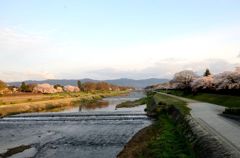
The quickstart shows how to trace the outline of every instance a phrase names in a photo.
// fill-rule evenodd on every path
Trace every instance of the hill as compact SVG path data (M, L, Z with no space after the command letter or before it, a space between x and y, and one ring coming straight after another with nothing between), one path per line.
M145 79L137 80L125 78L120 78L122 79L106 80L101 80L85 79L81 79L79 80L83 83L86 82L98 82L102 81L116 85L121 86L128 86L138 88L144 88L144 87L160 83L166 82L169 80L167 79L159 79L155 78ZM67 79L52 79L50 80L45 80L39 81L29 80L24 82L27 83L35 83L39 84L44 83L48 83L53 85L57 84L66 85L72 85L76 86L78 80L74 79L69 80ZM21 82L9 82L8 84L10 85L19 86L21 85Z

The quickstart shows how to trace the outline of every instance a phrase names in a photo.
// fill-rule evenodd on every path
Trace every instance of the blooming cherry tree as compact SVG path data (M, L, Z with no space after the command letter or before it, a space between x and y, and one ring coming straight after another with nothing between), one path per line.
M213 85L214 81L213 76L211 75L208 76L200 77L196 79L191 82L191 87L193 91L196 91L202 89L202 90L205 89L212 89L214 84Z
M179 72L174 75L174 79L172 81L173 83L177 83L178 84L177 88L182 89L186 89L190 88L190 84L193 80L197 78L197 75L192 71L188 70L184 70L184 71Z
M54 88L55 87L47 83L43 83L45 84L39 84L34 87L33 90L34 93L43 93L48 94L55 93L58 91Z
M79 88L75 86L67 85L68 86L64 86L64 91L69 92L78 92L81 90Z
M235 71L228 71L218 74L214 76L214 84L216 88L216 90L227 89L231 90L232 89L240 89L240 69L238 68L237 67Z

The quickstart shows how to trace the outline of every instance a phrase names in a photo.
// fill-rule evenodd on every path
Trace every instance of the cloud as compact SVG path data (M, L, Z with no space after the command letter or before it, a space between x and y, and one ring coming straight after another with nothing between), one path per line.
M21 54L29 54L29 53L33 54L38 52L42 52L46 47L49 43L49 41L46 37L31 33L22 32L12 28L0 28L0 49L1 51L6 53Z
M171 79L175 73L184 70L192 70L201 76L206 69L206 68L210 68L211 73L216 74L225 71L229 71L233 70L238 66L240 66L240 63L231 63L222 59L211 59L195 61L184 60L180 60L173 58L168 58L159 61L151 66L144 68L140 69L136 69L128 68L130 69L112 68L105 68L95 69L88 71L83 71L75 69L74 71L70 72L66 72L56 75L52 73L39 71L35 71L15 72L11 71L5 72L0 72L0 79L7 81L14 81L33 80L56 79L54 78L63 79L78 79L85 78L100 79L98 80L105 79L128 78L136 79L153 78L166 78Z
M240 58L240 52L237 57Z
M202 61L194 61L192 62L187 60L183 60L171 59L172 62L169 62L170 59L166 59L154 64L153 66L149 67L139 70L131 70L109 69L99 69L94 71L86 72L85 75L89 76L96 79L108 79L121 78L123 77L136 79L153 78L167 78L171 79L176 72L184 70L192 70L197 73L197 74L202 75L204 71L208 68L209 68L212 73L215 74L220 73L224 71L229 71L233 70L238 66L240 66L240 64L238 63L230 63L224 60L220 59L209 59Z
M233 69L239 62L239 58L236 58L236 50L239 50L239 43L240 29L239 25L236 27L228 27L216 30L211 30L208 32L196 33L167 39L163 39L153 42L147 42L135 44L124 45L120 44L115 46L104 45L100 46L93 43L84 44L77 40L56 39L34 33L24 32L10 28L0 28L0 63L5 66L0 67L0 78L7 81L33 79L42 79L55 78L57 73L57 77L66 78L90 78L103 79L127 77L132 78L148 78L153 77L170 78L174 73L183 69L192 69L200 74L205 68L209 68L214 72L218 72ZM41 70L45 70L52 73L45 73ZM26 71L30 66L31 72Z
M0 79L7 82L16 81L34 80L39 80L50 79L54 79L56 78L55 75L47 72L34 72L30 71L24 72L17 72L10 71L6 72L0 72Z

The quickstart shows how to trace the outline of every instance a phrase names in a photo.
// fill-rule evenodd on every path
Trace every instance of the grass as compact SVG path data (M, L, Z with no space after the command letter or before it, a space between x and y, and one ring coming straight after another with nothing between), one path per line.
M145 157L154 158L191 158L195 157L194 153L191 148L191 145L185 140L184 136L180 133L176 127L175 123L165 114L161 114L156 122L153 127L155 132L152 139L148 142L147 148L146 148L140 153L139 158L147 158Z
M181 113L185 115L185 114L189 114L190 112L190 107L189 109L186 105L188 104L185 101L175 98L161 94L158 93L153 96L153 98L154 100L157 105L162 105L157 107L158 108L167 108L171 106L173 106L178 109Z
M167 93L188 98L200 101L207 102L223 106L232 108L233 107L240 107L240 96L223 95L219 94L205 93L199 93L192 95L194 94L187 94L182 91L176 90L168 90ZM164 92L166 93L166 91L161 91Z
M101 96L102 97L118 95L123 94L129 92L127 91L93 91L91 92L83 92L71 93L65 92L61 93L49 94L36 94L30 93L22 95L6 96L4 96L0 97L0 108L2 105L15 104L30 103L36 103L42 101L57 100L67 98L87 97L95 96L100 94Z
M133 101L128 101L121 103L116 106L116 108L128 108L135 107L141 105L146 104L146 98L140 98L140 99Z
M147 127L139 131L130 141L126 146L124 150L116 157L119 158L172 158L194 158L195 156L194 152L192 151L191 146L184 138L184 136L180 134L180 133L176 127L175 123L165 114L161 113L158 117L157 121L154 122L154 124Z
M10 115L22 113L37 112L42 112L62 109L63 107L67 107L76 105L76 102L78 102L82 100L93 100L100 99L104 97L111 96L119 95L128 93L128 91L98 91L89 93L91 92L67 93L52 94L44 95L29 95L32 97L30 101L28 96L22 96L23 98L20 96L15 97L17 96L12 97L10 96L2 98L0 99L4 99L8 101L8 104L3 105L3 103L0 107L0 117L2 117ZM35 98L33 97L37 97L37 99ZM42 101L41 97L43 97Z
M161 94L155 93L151 95L149 99L150 99L154 100L155 104L148 104L148 107L154 106L155 108L156 113L155 117L157 121L154 124L154 128L156 128L156 134L153 138L149 143L148 147L144 150L143 151L140 157L141 158L147 157L156 158L164 158L168 157L185 158L191 158L195 157L195 155L191 146L180 131L179 127L177 127L176 123L168 116L167 109L169 109L173 107L179 110L180 113L184 116L189 114L190 113L190 109L186 106L187 104L186 102L179 99L168 96Z

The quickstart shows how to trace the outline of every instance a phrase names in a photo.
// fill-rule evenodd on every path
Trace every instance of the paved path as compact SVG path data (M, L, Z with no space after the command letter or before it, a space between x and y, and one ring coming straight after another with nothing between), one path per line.
M192 109L191 112L192 117L196 119L200 124L203 127L218 138L219 139L224 142L228 145L240 155L240 123L237 121L224 117L220 115L224 110L225 108L221 106L213 104L207 103L185 98L172 95L163 93L161 93L161 94L174 97L185 101L188 102L188 106Z

